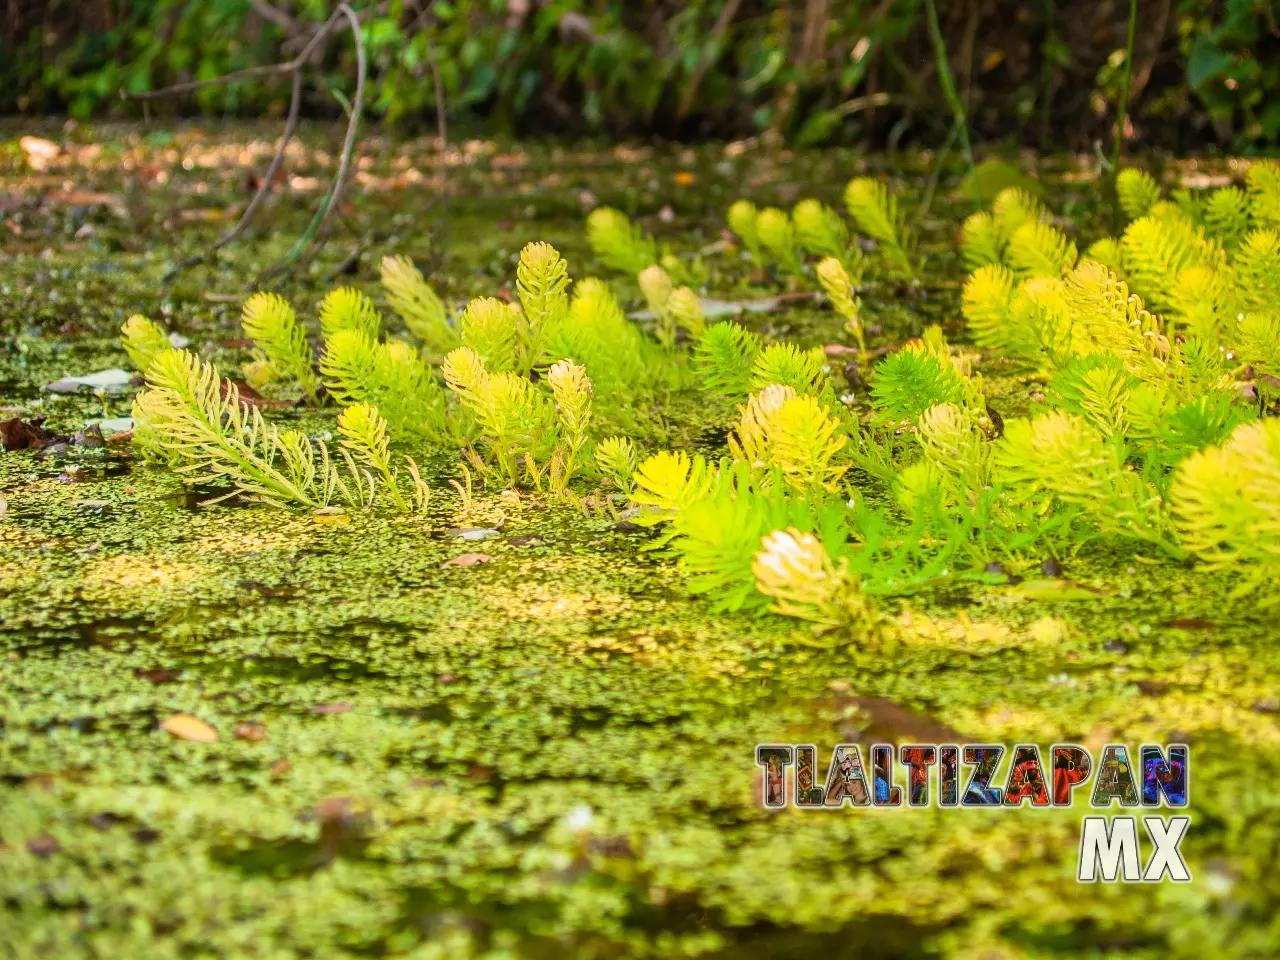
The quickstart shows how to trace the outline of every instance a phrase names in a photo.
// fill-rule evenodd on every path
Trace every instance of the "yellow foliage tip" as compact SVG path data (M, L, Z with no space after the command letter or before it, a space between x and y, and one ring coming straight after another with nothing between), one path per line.
M121 342L134 368L145 374L157 355L173 348L164 330L148 318L136 313L124 323L121 329Z

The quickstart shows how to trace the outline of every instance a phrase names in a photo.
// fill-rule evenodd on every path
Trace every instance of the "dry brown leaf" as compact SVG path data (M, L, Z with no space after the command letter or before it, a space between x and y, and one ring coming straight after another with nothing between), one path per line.
M353 705L347 701L314 705L311 709L312 714L329 715L344 713L352 709Z
M492 556L481 553L465 553L447 561L441 566L448 567L468 567L492 561Z
M218 734L215 729L203 721L189 714L177 713L165 719L161 724L161 729L180 739L209 744L218 742Z
M237 725L234 734L236 739L256 742L265 739L267 733L266 728L263 724L255 722L244 722Z

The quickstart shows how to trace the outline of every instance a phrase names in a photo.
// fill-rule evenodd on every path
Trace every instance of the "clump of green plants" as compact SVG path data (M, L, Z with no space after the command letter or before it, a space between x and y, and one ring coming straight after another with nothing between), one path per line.
M1280 437L1268 412L1280 395L1280 167L1263 161L1251 167L1244 186L1166 198L1149 174L1125 171L1117 182L1128 222L1122 234L1079 247L1040 201L1020 188L1005 189L963 225L959 251L969 272L960 298L970 344L933 326L872 362L857 287L865 271L914 277L917 243L894 196L876 179L856 178L844 195L855 229L875 242L879 257L863 259L842 216L815 200L802 200L789 213L739 200L728 211L729 224L755 262L791 279L812 275L858 345L865 392L840 394L825 350L767 337L736 320L709 323L689 276L621 213L603 207L588 218L588 236L599 260L635 280L653 323L633 324L607 283L591 277L572 284L567 262L545 242L525 246L516 271L515 301L477 296L453 320L410 262L394 258L383 263L385 298L419 345L387 336L376 304L355 289L334 290L320 305L318 365L305 327L285 300L256 294L243 313L258 361L315 402L338 400L339 463L331 462L325 445L269 424L194 356L171 348L159 327L134 317L123 328L124 345L150 385L136 403L137 441L147 455L190 475L220 475L245 495L279 504L368 506L376 498L404 511L425 510L430 493L411 458L397 471L392 451L398 443L462 451L468 478L571 498L604 488L608 505L630 501L635 522L661 529L647 548L671 553L690 586L719 610L782 614L808 624L815 642L878 642L892 633L885 600L957 580L999 580L1000 570L1091 549L1123 549L1152 562L1193 561L1234 572L1241 596L1280 576ZM689 387L724 433L722 454L659 449L665 398ZM1001 416L974 364L983 351L997 353L1042 386L1024 416Z
M298 322L294 309L285 299L273 293L261 292L254 295L244 304L241 321L244 332L255 344L255 360L266 365L279 376L297 383L313 405L319 402L318 390L320 383L315 371L315 361L305 328Z
M345 470L331 460L326 446L295 430L283 430L265 421L257 407L243 402L235 385L222 379L215 367L185 350L172 349L155 357L147 370L147 387L133 401L134 442L146 457L165 464L186 481L223 480L233 488L225 496L235 495L276 506L299 506L318 509L337 504L361 509L373 506L380 492L386 492L399 509L425 508L430 493L413 460L406 456L408 481L392 470L386 422L371 404L359 404L344 411L339 420ZM410 491L407 498L400 488L403 484Z

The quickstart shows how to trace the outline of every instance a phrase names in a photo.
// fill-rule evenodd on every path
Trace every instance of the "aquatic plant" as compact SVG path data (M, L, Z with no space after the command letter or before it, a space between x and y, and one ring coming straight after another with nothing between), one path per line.
M592 250L598 259L607 266L619 272L635 276L649 266L659 263L657 246L654 240L622 213L614 208L601 206L595 209L587 216L587 237Z
M742 243L754 262L759 266L763 266L765 262L764 250L757 232L758 209L750 200L740 199L731 204L726 215L726 220L730 228Z
M1273 584L1280 575L1280 421L1275 419L1237 426L1223 445L1208 447L1189 456L1177 469L1172 489L1173 507L1179 533L1187 548L1214 567L1228 568L1241 579L1235 590L1236 596L1250 592L1265 583Z
M352 404L366 402L374 404L399 435L440 443L454 442L466 431L468 424L456 417L450 417L446 408L444 392L436 380L435 372L412 347L400 341L379 342L362 329L339 329L326 339L320 367L328 393L340 402Z
M751 389L753 363L763 347L758 335L737 323L730 321L721 321L709 327L698 341L695 350L695 361L700 372L703 389L708 393L736 400L745 398Z
M807 198L796 202L791 215L796 239L801 247L809 253L822 259L833 258L840 262L856 283L861 276L863 261L860 249L852 245L848 227L835 210L815 199Z
M817 485L833 491L849 465L838 460L841 449L847 442L839 422L816 397L800 395L793 386L774 383L751 395L739 409L740 419L728 443L734 459L760 469L776 468L786 482L801 491Z
M755 227L755 233L761 247L776 261L783 271L794 276L801 273L801 257L798 250L795 231L790 219L786 212L773 206L758 211Z
M914 256L916 233L906 225L904 214L900 211L896 197L891 194L883 183L872 178L862 177L853 179L847 184L844 195L845 204L855 224L860 231L877 242L882 253L891 263L906 275L913 278L916 274Z
M1030 219L1017 228L1009 238L1004 254L1004 259L1014 274L1023 279L1041 276L1055 277L1060 276L1074 265L1078 256L1077 247L1063 233L1042 220Z
M156 356L172 348L172 344L162 328L147 318L139 314L134 314L128 318L121 329L121 342L134 368L145 374Z
M1136 168L1126 168L1119 171L1115 184L1120 206L1126 217L1133 220L1146 216L1161 198L1161 192L1159 186L1148 171Z
M312 404L318 403L319 380L314 369L314 357L304 327L298 322L293 307L283 298L274 293L260 292L250 297L243 306L241 321L245 335L254 342L258 359L265 361L281 374L297 382L302 388Z
M832 560L821 543L812 534L790 528L771 532L763 540L753 560L752 569L759 592L773 600L773 612L811 622L816 634L841 629L854 631L863 642L875 639L879 629L880 614L860 587L859 579L849 571L847 559L842 557L838 563Z
M398 490L398 481L384 455L387 447L386 424L370 404L349 417L350 435L344 437L343 457L347 467L344 475L330 459L326 447L295 430L281 430L265 421L257 407L243 403L234 384L222 380L215 367L185 350L171 350L157 356L146 373L148 388L135 396L133 441L144 455L161 462L186 479L221 478L235 488L219 500L235 494L277 506L301 506L317 509L336 502L361 509L373 504L380 486L367 469L360 468L349 452L348 439L368 464L377 454L384 484L399 507L407 507ZM409 460L416 501L425 505L426 488L419 478L416 466Z
M326 339L341 330L356 330L375 340L381 331L382 319L372 301L361 292L349 287L342 287L331 291L320 304L319 315L322 334Z
M407 256L389 256L382 260L380 270L382 284L390 307L402 320L411 334L417 338L432 352L441 354L458 345L458 332L449 324L444 304Z
M596 447L594 454L596 465L602 476L623 494L629 494L634 488L633 476L638 465L638 455L634 444L630 439L623 437L609 437L599 443Z
M857 340L860 351L865 355L866 349L865 334L860 312L860 301L856 293L855 282L842 261L837 256L826 256L816 267L816 274L824 293L837 313L844 318L844 329Z

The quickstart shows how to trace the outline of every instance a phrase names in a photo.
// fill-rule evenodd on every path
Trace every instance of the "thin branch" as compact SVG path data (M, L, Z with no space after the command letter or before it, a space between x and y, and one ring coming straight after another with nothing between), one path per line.
M322 209L317 212L306 230L284 261L268 273L273 274L293 268L311 248L316 236L320 233L322 245L327 234L321 232L340 202L345 189L363 106L367 66L359 19L344 1L313 34L296 57L284 63L247 69L208 80L175 84L158 90L132 95L121 92L122 98L146 101L156 97L173 95L258 76L292 75L292 85L290 106L283 134L264 178L238 222L209 248L180 262L165 275L167 281L184 269L204 261L241 235L250 224L265 200L283 164L287 148L296 133L301 107L303 72L326 39L341 25L350 29L356 47L358 74L354 102L344 106L348 115L348 125L341 160ZM264 14L265 3L254 3L255 9Z
M959 132L962 149L970 169L974 194L980 208L983 202L969 135L964 105L956 91L949 64L947 51L939 23L934 0L925 0L928 24L935 51L940 82L944 95L952 109Z
M287 148L295 133L299 118L302 87L302 72L294 73L289 112L280 142L263 179L239 221L209 248L180 262L165 275L166 282L178 273L207 259L240 236L250 223L269 192L283 164Z
M258 77L288 74L298 72L305 67L318 46L332 31L338 21L341 5L320 28L296 58L282 63L253 67L205 80L182 82L155 90L138 93L130 93L122 89L119 94L123 99L145 101L165 96L170 96Z
M328 241L327 224L332 212L338 207L346 188L349 169L356 144L356 138L363 110L367 63L359 20L346 2L340 4L333 17L345 16L355 43L357 59L357 82L338 168L323 205L292 249L281 262L263 274L263 280L288 271L306 260ZM312 246L319 237L318 246Z
M136 93L120 90L121 99L144 101L190 92L252 78L280 75L295 72L297 68L294 61L283 63L253 67L221 76L197 81L182 82L154 90Z

